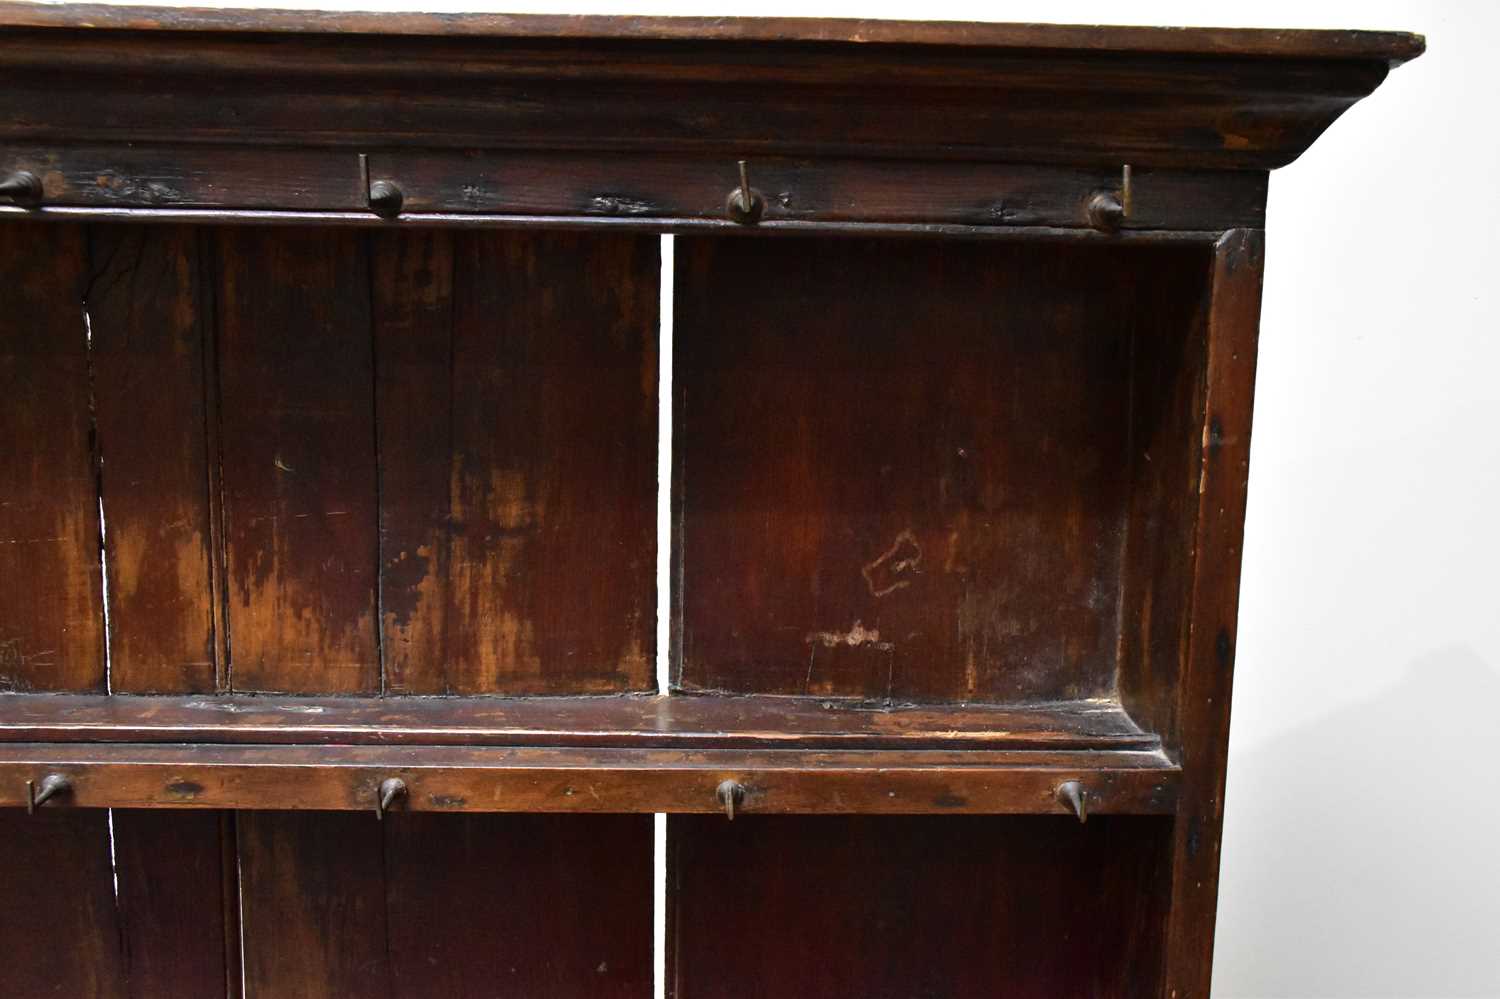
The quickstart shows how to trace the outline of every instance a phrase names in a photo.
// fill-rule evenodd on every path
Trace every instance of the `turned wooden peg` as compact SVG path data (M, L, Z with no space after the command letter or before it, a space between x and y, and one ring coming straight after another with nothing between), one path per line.
M11 173L0 180L0 198L4 198L22 206L34 206L40 203L43 197L43 187L39 177L28 171L20 170Z
M743 802L745 794L745 787L735 780L725 780L719 784L716 793L719 801L723 807L728 821L734 821L736 807Z
M1059 785L1056 794L1057 799L1061 803L1079 819L1080 823L1086 823L1088 815L1087 792L1079 780L1071 780Z
M375 810L377 819L383 819L385 812L389 810L398 798L404 797L408 790L404 781L398 778L388 778L379 785L377 793Z
M1118 229L1131 214L1133 196L1132 187L1132 168L1127 164L1122 167L1121 182L1118 190L1098 190L1092 196L1088 205L1088 214L1091 224L1098 229L1112 231Z
M372 211L384 218L395 218L401 213L405 197L400 187L394 181L383 179L370 182L368 190L368 203Z
M738 160L739 186L729 194L727 205L729 213L736 222L748 225L757 223L764 213L765 203L763 197L749 185L746 160Z
M34 814L35 810L54 797L69 792L72 786L70 780L61 774L49 774L42 781L39 787L32 781L27 780L27 788L28 814Z

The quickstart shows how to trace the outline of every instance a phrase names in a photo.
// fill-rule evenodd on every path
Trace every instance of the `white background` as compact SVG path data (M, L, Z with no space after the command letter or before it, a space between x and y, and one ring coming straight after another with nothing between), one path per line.
M1300 161L1272 175L1268 254L1247 525L1214 991L1219 999L1500 997L1500 590L1500 387L1500 317L1495 240L1500 227L1500 51L1500 5L1489 0L1186 2L1167 0L1034 0L983 4L966 0L775 0L751 6L704 0L562 0L552 3L326 1L305 6L390 9L837 16L1288 27L1389 28L1424 32L1430 49L1336 123Z

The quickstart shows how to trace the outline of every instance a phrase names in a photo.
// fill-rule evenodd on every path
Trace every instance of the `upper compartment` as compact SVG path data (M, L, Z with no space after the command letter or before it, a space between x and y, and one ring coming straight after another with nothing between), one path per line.
M0 804L30 803L29 783L64 777L80 806L368 807L387 778L410 782L412 808L1085 812L1059 789L1084 782L1089 812L1174 811L1184 703L1226 705L1266 170L1290 160L1422 42L1408 35L826 22L242 12L0 4L0 294L11 330L0 350L11 449L0 460L8 500L0 674ZM657 246L659 231L688 232L679 253L679 687L744 697L595 697L652 692ZM812 232L814 239L698 241L699 234Z
M1210 257L1206 247L875 240L692 240L677 241L674 468L676 683L682 690L833 697L886 705L928 702L1023 703L1116 698L1117 676L1142 660L1176 661L1191 561L1169 555L1191 547L1202 438ZM1138 651L1133 637L1155 630L1156 646Z

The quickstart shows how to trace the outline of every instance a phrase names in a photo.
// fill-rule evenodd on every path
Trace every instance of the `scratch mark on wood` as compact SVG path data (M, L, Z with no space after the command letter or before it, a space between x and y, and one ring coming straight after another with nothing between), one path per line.
M860 620L856 620L851 628L844 632L810 632L805 639L806 643L811 645L820 644L830 649L841 645L853 647L867 647L883 651L891 651L894 647L892 643L880 639L879 629L866 629Z
M922 550L912 530L904 530L898 536L890 548L861 570L872 596L880 598L912 584L912 579L906 577L921 571Z

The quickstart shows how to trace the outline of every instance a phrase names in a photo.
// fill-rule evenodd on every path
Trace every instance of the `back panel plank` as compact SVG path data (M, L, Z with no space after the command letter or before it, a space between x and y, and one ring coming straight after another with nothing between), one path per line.
M129 963L129 993L132 999L202 999L215 996L238 995L237 922L232 921L236 906L232 844L225 841L232 834L233 818L229 812L131 809L113 812L113 834L123 938Z
M241 812L237 819L245 990L247 996L273 996L279 999L336 999L349 996L377 999L394 996L389 975L382 829L370 813L276 812Z
M0 886L0 938L6 957L0 964L0 994L9 997L67 997L71 999L129 999L120 923L113 893L107 810L75 810L48 806L29 817L22 809L0 809L0 856L4 856L5 874Z
M386 825L388 920L394 995L403 999L448 999L469 996L521 999L544 996L559 999L645 999L652 989L652 820L650 816L501 816L393 815Z
M434 999L468 996L645 997L651 992L650 817L459 816L394 813L381 823L368 813L245 813L240 840L247 994L312 999L351 996Z
M678 240L676 413L679 615L678 681L683 687L887 699L1016 701L1094 696L1112 689L1127 463L1131 283L1120 248L877 241Z
M377 499L369 276L365 236L342 230L240 228L218 231L220 417L227 553L231 674L233 689L255 691L355 693L379 691L380 673L375 632Z
M655 347L659 255L656 237L505 232L439 233L430 231L383 234L374 241L381 493L383 638L390 690L414 693L588 693L651 689L654 645Z
M0 690L92 691L105 689L96 476L91 441L88 359L83 310L86 258L83 230L79 227L7 222L0 230L0 442L0 611Z
M195 693L215 691L218 684L214 648L208 448L204 359L212 299L202 286L199 229L160 226L97 226L89 230L92 270L87 302L94 357L94 398L102 469L109 592L112 690L136 693Z
M1159 994L1170 819L1099 817L1082 826L1073 818L949 817L904 818L756 817L673 816L669 820L669 994L679 999L792 996L814 999L857 996L873 999L1090 996L1099 999L1146 999Z

